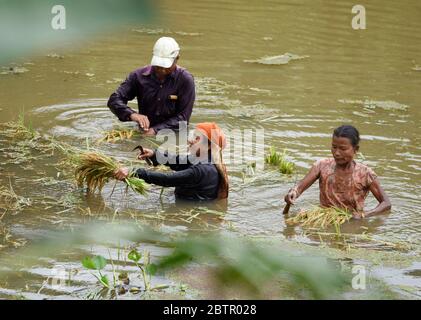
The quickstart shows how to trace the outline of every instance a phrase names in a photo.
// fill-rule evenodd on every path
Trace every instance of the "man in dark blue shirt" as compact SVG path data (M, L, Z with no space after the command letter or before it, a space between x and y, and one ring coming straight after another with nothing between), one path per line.
M173 38L165 37L161 37L156 43L153 50L153 57L150 65L144 67L136 70L129 74L127 78L111 96L108 102L108 106L113 113L118 117L120 121L134 121L138 123L141 130L147 135L154 135L159 131L163 129L178 129L180 121L189 122L191 115L195 98L195 86L193 76L185 69L177 66L180 50L179 46ZM137 97L139 111L137 112L127 106L128 101L132 100Z

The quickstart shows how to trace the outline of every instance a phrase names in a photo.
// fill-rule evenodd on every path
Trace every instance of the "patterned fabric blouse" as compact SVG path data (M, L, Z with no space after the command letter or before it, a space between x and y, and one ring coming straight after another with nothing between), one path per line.
M363 211L365 199L367 197L369 190L371 184L377 177L373 170L367 167L366 165L353 161L353 169L349 174L345 173L339 174L336 170L336 161L332 158L318 160L314 165L318 173L319 178L320 198L320 205L323 207L336 207L350 210L351 211Z

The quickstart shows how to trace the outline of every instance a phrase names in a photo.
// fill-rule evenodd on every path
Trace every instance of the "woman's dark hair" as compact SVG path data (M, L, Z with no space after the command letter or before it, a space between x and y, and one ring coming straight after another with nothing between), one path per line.
M347 138L350 140L353 147L357 147L359 145L360 139L359 131L353 126L351 125L342 125L334 130L333 135L333 137L341 138L339 137Z

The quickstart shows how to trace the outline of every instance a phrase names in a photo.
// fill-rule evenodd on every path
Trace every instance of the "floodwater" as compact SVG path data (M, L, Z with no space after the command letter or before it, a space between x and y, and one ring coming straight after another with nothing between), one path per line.
M353 3L349 1L207 1L159 1L160 17L153 25L136 25L114 34L83 42L69 49L52 50L15 63L28 72L0 75L0 100L1 122L13 120L22 109L32 127L42 134L52 135L75 146L83 146L88 138L93 141L101 137L101 132L118 124L106 106L107 99L129 72L150 62L152 46L158 37L168 35L175 37L182 48L180 65L187 68L196 78L197 98L191 122L214 121L227 130L263 129L265 147L274 146L279 150L287 149L290 159L297 165L297 174L287 178L265 166L265 171L252 174L246 164L229 164L231 191L224 219L216 227L228 232L250 235L283 237L315 245L319 239L306 236L300 228L287 228L282 213L284 195L316 160L330 155L330 137L334 128L346 122L355 125L362 135L360 160L374 169L392 202L393 208L391 214L349 223L342 232L357 233L366 232L374 237L413 244L413 249L403 254L418 258L421 223L420 211L421 149L420 139L421 97L419 90L421 86L421 4L415 1L397 2L372 1L366 6L367 30L353 30L351 24ZM160 197L161 187L152 187L148 198L132 195L124 196L121 188L111 195L112 185L106 187L101 196L91 197L75 189L71 180L66 180L51 158L31 159L13 149L3 137L0 142L0 179L2 184L12 183L16 193L32 199L33 205L3 219L13 236L31 241L54 229L83 224L87 220L107 218L101 212L139 212L151 214L177 210L171 189L166 189ZM77 266L82 256L89 250L107 255L107 251L99 246L61 257L62 261L46 259L44 267L31 268L1 285L0 297L9 297L24 292L25 297L66 296L70 293L51 290L45 296L37 291L54 263ZM374 272L392 286L401 280L416 293L421 290L418 262L411 273L411 267L385 269ZM135 154L130 150L140 142L134 140L99 146L104 152L122 160L132 160ZM292 213L318 203L318 187L316 183L300 199ZM47 197L76 202L78 207L91 210L89 215L81 215L79 211L47 204L42 200ZM167 223L176 230L188 230L202 226ZM372 207L377 203L370 194L366 207ZM79 279L82 284L90 281L86 276ZM159 256L160 251L155 248L152 255ZM6 251L13 255L13 248Z

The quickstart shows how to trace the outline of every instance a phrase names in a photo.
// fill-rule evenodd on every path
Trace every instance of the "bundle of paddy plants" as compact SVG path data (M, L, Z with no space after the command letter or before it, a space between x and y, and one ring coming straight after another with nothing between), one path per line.
M276 166L278 167L279 171L283 174L291 174L294 172L295 168L295 164L291 162L286 159L287 155L286 151L284 149L283 153L277 152L276 149L272 146L269 151L269 153L265 158L265 162L271 165Z
M76 153L71 156L70 160L75 167L75 175L77 183L81 187L86 184L88 192L95 192L95 190L101 191L107 182L115 178L115 172L122 166L114 159L98 152L88 151L89 152ZM147 186L144 180L138 178L132 175L124 180L125 184L134 191L142 195L147 195Z
M326 228L330 226L334 226L337 232L340 233L340 226L351 219L353 215L349 211L338 208L333 207L329 208L324 208L316 207L309 210L304 210L300 211L297 215L286 220L287 224L299 224L305 227Z

